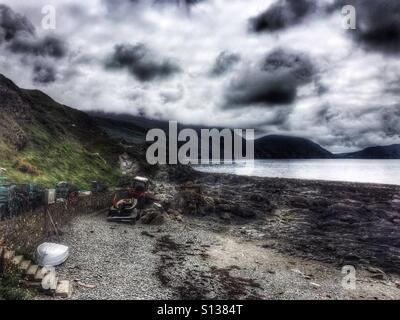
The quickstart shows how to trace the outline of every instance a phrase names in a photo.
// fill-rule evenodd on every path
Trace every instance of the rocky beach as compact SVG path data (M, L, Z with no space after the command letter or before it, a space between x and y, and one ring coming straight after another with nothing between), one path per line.
M260 237L264 237L268 246L305 257L338 264L370 264L391 271L399 272L400 224L400 187L396 186L334 182L260 178L229 175L205 175L198 179L204 186L205 199L210 196L215 206L215 211L218 216L229 221L238 219L244 225L253 225Z
M162 210L156 210L152 206L145 210L144 216L135 226L106 223L105 214L78 217L67 227L61 241L71 246L71 257L59 272L77 283L73 298L108 299L353 299L391 299L400 297L399 283L400 235L400 187L396 186L246 177L232 175L199 173L188 168L169 167L155 175L152 190L156 201L162 204ZM350 290L342 287L343 276L342 268L347 265L354 266L356 273L356 289Z

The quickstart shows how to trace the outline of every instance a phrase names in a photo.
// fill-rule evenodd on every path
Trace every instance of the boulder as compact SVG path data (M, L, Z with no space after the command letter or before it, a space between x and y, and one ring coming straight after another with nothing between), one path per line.
M183 222L183 217L179 210L170 209L169 211L168 209L168 214L169 218L176 221Z
M233 204L231 208L231 212L233 215L241 217L247 219L253 218L256 216L256 212L250 208L245 206L246 205L238 204Z
M163 213L159 213L151 222L150 224L155 225L161 225L165 223L169 220L169 216L164 211Z
M153 209L148 209L142 214L142 218L140 219L143 224L155 225L159 225L163 224L169 220L169 218L168 213Z

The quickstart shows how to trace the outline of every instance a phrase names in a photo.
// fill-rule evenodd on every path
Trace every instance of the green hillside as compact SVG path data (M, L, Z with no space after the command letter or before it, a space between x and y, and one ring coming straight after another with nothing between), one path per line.
M77 184L81 189L89 186L91 180L100 180L112 185L116 183L120 173L118 162L118 157L123 151L120 146L98 127L88 115L80 111L67 107L56 102L42 92L34 90L23 90L14 85L11 81L0 75L0 124L7 124L8 128L1 126L0 133L0 167L5 168L7 177L12 181L19 182L33 182L53 186L56 182L64 180Z

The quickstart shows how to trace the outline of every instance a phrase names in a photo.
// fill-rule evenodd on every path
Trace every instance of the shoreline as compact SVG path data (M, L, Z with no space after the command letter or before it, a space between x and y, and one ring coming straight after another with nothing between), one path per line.
M180 178L180 183L194 184L201 186L201 194L196 195L183 192L184 201L177 207L186 215L193 215L206 219L215 218L228 224L244 224L247 230L241 230L242 235L247 233L250 238L254 235L265 240L266 246L274 248L281 252L339 265L347 264L381 268L386 271L400 274L400 185L394 185L348 182L243 176L224 173L208 173L195 171L191 168ZM176 197L172 192L171 197Z
M213 172L196 170L196 168L192 168L194 171L205 174L216 175L235 176L252 178L257 179L265 179L278 180L282 180L290 182L301 182L308 183L306 182L315 183L320 183L320 182L328 184L359 185L363 186L366 185L372 187L381 187L379 186L387 187L391 187L400 188L400 182L397 184L382 183L364 182L351 181L335 180L313 179L290 178L282 177L272 177L252 175L245 175L233 173Z
M283 174L276 176L270 176L275 173L268 172L271 171L278 172L283 169L282 167L270 168L266 167L264 172L261 167L255 167L254 169L250 169L246 166L242 167L237 167L234 165L225 172L224 171L227 165L222 164L216 165L195 165L191 168L197 172L202 172L208 174L226 174L237 175L247 177L260 178L279 179L312 181L321 181L331 183L345 183L360 184L379 185L400 186L400 178L394 177L387 178L387 175L373 181L363 181L363 172L359 172L356 176L351 178L343 177L339 175L339 178L325 177L317 178L311 176L319 172L312 173L309 178L308 176L303 174L297 174L300 177L287 177ZM333 171L343 169L349 170L349 168L333 168L327 167L325 170ZM296 169L298 173L299 168L290 168L283 168L285 169L294 170L294 174L291 174L296 176ZM373 176L376 172L365 170L365 174L369 174ZM400 164L400 160L392 160L396 163ZM273 161L270 163L276 163L276 159L266 161ZM250 173L245 172L241 173L242 170L250 172ZM301 159L294 159L295 162ZM218 168L222 166L222 171ZM202 167L207 169L203 170L202 171Z

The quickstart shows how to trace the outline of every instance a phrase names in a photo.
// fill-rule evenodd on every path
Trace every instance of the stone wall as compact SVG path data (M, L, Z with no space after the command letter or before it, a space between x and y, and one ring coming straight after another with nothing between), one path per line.
M7 221L0 222L0 245L4 245L12 249L21 250L28 252L32 252L40 243L62 231L68 222L75 216L79 214L88 214L108 208L111 203L113 194L108 193L96 196L80 197L76 203L57 203L49 206L47 209L43 207L37 210Z

